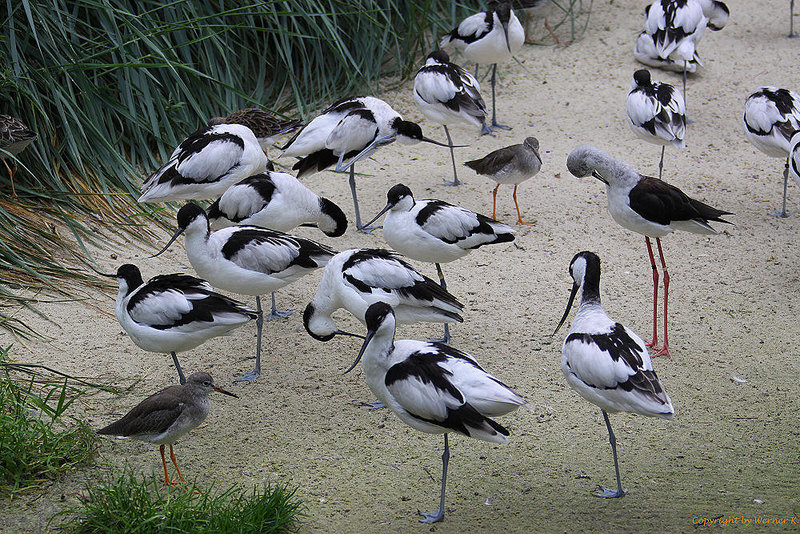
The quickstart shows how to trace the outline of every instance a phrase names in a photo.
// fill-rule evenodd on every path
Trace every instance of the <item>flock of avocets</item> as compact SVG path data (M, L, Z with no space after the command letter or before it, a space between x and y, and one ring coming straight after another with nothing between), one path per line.
M207 210L190 201L177 212L178 229L161 252L184 233L187 257L200 278L181 274L159 275L145 283L137 266L124 264L112 276L119 284L115 315L133 342L146 351L170 353L181 382L150 396L120 420L99 431L160 444L166 484L172 484L165 457L165 444L177 469L172 443L202 422L209 410L208 393L221 390L207 373L197 372L186 378L176 356L255 319L257 330L255 369L237 379L251 381L259 377L263 320L260 296L272 292L271 318L287 316L276 308L274 292L317 269L324 268L318 290L302 315L305 328L315 340L328 341L338 334L363 338L363 344L349 372L361 361L366 382L381 403L417 431L445 434L440 507L420 520L432 523L443 519L450 431L496 443L506 443L510 432L492 418L529 405L525 399L482 368L473 357L450 346L449 322L461 322L462 305L447 289L440 263L451 262L482 246L513 241L514 229L492 218L440 200L417 200L405 184L390 187L385 207L369 222L362 224L356 192L354 163L391 143L427 142L449 147L453 168L452 186L459 184L449 125L465 122L488 133L501 128L493 108L490 124L477 79L439 50L431 53L415 77L414 99L425 117L445 127L447 145L425 138L419 125L404 119L382 100L369 96L339 100L302 128L297 120L278 119L259 109L247 109L213 120L180 143L168 161L145 181L140 203L214 199ZM644 235L653 272L653 335L649 343L605 314L600 302L600 258L590 251L576 253L568 268L575 284L559 327L565 322L577 294L581 302L562 348L562 370L571 388L601 408L607 427L616 471L616 488L601 488L598 497L623 497L614 436L607 413L622 411L671 419L674 406L652 367L648 346L658 355L670 356L667 331L668 275L660 238L676 230L714 235L710 222L725 223L726 212L694 199L659 178L648 177L592 146L578 146L568 155L567 168L576 177L593 176L605 184L610 214L619 225ZM635 45L635 58L651 66L693 73L700 63L696 47L705 28L720 30L728 20L728 7L715 0L656 0L646 11L646 25ZM743 121L746 138L767 155L785 159L783 210L789 172L800 182L800 96L786 88L762 87L746 98ZM685 98L672 86L652 80L648 70L638 70L626 100L630 127L643 139L661 146L660 177L665 145L683 146L686 126ZM492 103L497 63L508 60L524 41L523 29L509 2L494 2L488 11L470 16L443 38L440 45L454 47L475 64L492 64ZM331 238L344 235L349 223L341 207L307 189L298 179L331 167L349 174L357 230L370 233L372 223L385 213L383 236L394 251L378 248L337 251L315 241L283 233L300 226L314 226ZM517 185L535 175L542 166L537 138L531 137L465 164L498 184L513 184L519 225L524 223L516 197ZM444 323L444 338L434 341L396 340L396 325L421 321ZM299 129L283 148L283 156L296 157L297 177L274 170L265 153L273 138ZM344 307L366 326L366 336L339 330L331 314ZM656 241L664 278L663 345L658 346L658 271L650 239ZM403 257L436 264L439 283L417 272ZM213 288L256 298L256 309L216 292ZM4 132L26 130L20 121L3 116ZM36 136L27 134L21 147L4 142L3 149L15 155ZM540 1L519 2L521 8L537 8Z

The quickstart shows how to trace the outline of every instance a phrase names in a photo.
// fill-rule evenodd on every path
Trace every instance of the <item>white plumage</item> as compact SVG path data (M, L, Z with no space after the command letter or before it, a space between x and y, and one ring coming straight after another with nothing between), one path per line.
M350 170L349 184L353 198L357 230L367 232L371 230L362 226L355 185L354 163L379 147L397 141L403 144L412 144L422 141L442 146L446 146L423 136L421 128L416 123L403 120L401 116L382 100L369 96L344 99L333 104L301 130L296 135L284 148L284 155L302 157L293 167L301 178L328 168L336 164L336 171Z
M460 314L463 306L457 299L433 280L422 275L391 251L380 249L351 249L339 253L328 262L316 293L304 311L304 325L308 333L317 340L328 341L335 335L347 333L338 329L331 316L338 308L344 308L363 323L366 310L370 305L380 301L392 305L399 323L430 322L462 322Z
M387 194L387 204L374 220L386 213L383 229L385 240L393 249L414 260L432 263L447 263L460 258L477 248L488 244L513 241L514 230L507 225L461 207L436 199L415 200L410 189L401 183L391 188Z
M685 106L683 98L679 92L671 85L662 82L652 81L649 71L642 69L636 71L633 76L634 80L626 99L626 111L629 125L637 136L651 143L662 146L661 157L659 164L659 178L662 178L664 149L665 145L670 144L679 148L685 148L684 138L686 127Z
M288 173L269 171L248 178L232 186L210 206L207 212L211 227L215 229L222 228L236 224L260 226L286 233L300 225L313 224L330 237L337 237L343 235L347 227L346 216L338 206L328 199L319 196Z
M655 0L646 11L645 31L653 37L658 57L665 59L688 62L695 58L697 44L700 42L708 21L703 12L702 6L698 0Z
M796 182L800 185L800 130L794 134L791 140L789 154L789 169Z
M509 2L497 2L494 9L477 13L466 18L454 29L443 37L440 43L442 48L452 45L463 53L468 60L480 64L495 64L509 60L521 47L524 42L524 30L519 20L512 10Z
M653 355L666 355L671 358L668 346L667 320L669 277L661 245L660 238L676 230L680 230L700 234L716 234L715 230L710 226L709 221L728 223L721 216L731 214L689 197L678 188L658 179L641 175L628 165L591 146L584 145L573 150L568 157L567 166L571 173L577 177L592 176L605 183L608 202L608 210L614 220L623 227L644 235L653 274L654 291L653 304L653 339L649 346L657 345L657 290L659 277L650 240L655 237L664 274L664 346Z
M415 201L411 190L403 184L397 184L391 188L387 194L387 204L368 225L386 213L383 231L386 242L396 251L414 260L435 263L441 286L447 288L440 264L453 261L466 255L472 250L487 244L509 242L514 239L514 230L504 224L461 207L434 199ZM448 325L445 324L443 342L448 343L450 338Z
M497 63L509 60L521 47L524 42L524 30L520 22L514 13L508 1L494 3L494 9L472 15L463 20L457 27L443 37L440 43L440 47L444 48L451 45L462 52L467 60L480 64L492 64L492 75L491 80L493 109L491 127L495 128L508 129L508 127L498 123L496 119L496 101L495 96ZM488 133L490 129L483 132Z
M267 164L267 159L252 131L245 126L238 124L221 124L203 128L193 133L176 148L167 163L148 177L143 186L139 202L163 202L190 199L208 199L220 196L229 186L247 177L265 171Z
M800 95L791 90L770 86L761 87L749 96L745 102L743 121L744 132L747 140L762 152L771 157L786 158L786 167L784 171L784 187L782 209L778 214L783 217L787 216L786 207L786 193L789 169L790 142L795 132L800 131Z
M428 55L426 62L418 71L414 80L414 99L419 109L426 118L445 126L459 123L470 124L480 127L484 125L486 114L486 107L480 93L480 84L472 75L460 66L451 62L449 56L443 50L436 50Z
M134 343L144 350L152 352L171 353L182 384L185 378L175 353L193 349L209 339L226 334L231 330L256 318L256 313L241 303L213 291L211 286L205 281L191 276L179 274L159 275L144 283L138 268L130 263L120 266L116 274L104 276L116 278L119 284L115 313L118 321Z
M692 58L685 62L683 59L677 60L670 58L661 58L658 53L653 36L643 30L638 37L634 49L634 56L636 60L645 65L652 67L675 72L695 73L698 66L703 66L696 49Z
M367 334L358 357L348 371L362 361L366 383L372 392L405 423L422 432L445 435L440 509L433 513L421 513L423 522L431 523L443 520L447 466L449 457L448 432L457 432L470 437L496 443L507 443L509 431L489 418L506 414L522 406L530 410L528 402L510 388L483 370L471 356L447 345L413 340L395 340L396 319L390 304L381 302L370 305L365 314Z
M414 99L417 106L426 118L438 123L444 127L450 148L454 179L451 183L445 180L445 185L460 185L457 175L452 140L447 126L457 123L465 123L481 127L482 133L489 133L488 128L485 123L486 113L485 104L480 94L480 86L477 80L463 68L449 61L449 57L443 50L437 50L429 54L425 64L418 71L414 80Z
M260 353L262 324L260 295L275 291L293 282L312 271L325 265L335 252L329 248L314 241L255 226L235 226L221 229L211 233L206 213L197 204L189 203L180 209L177 216L178 229L159 254L168 248L182 232L186 235L186 252L192 267L215 287L243 295L256 296L259 315L257 323L257 334L256 369L251 373L244 373L242 380L254 380L260 373ZM273 316L286 316L276 313L273 299Z
M620 482L615 440L607 414L622 411L670 419L674 416L674 408L654 370L645 343L633 331L609 318L601 306L599 289L600 277L600 259L593 252L582 252L575 255L570 264L570 273L574 281L571 295L564 314L556 330L565 322L578 290L582 290L580 306L562 348L562 370L570 386L584 398L601 408L606 422L613 454L617 478L617 491L601 487L603 492L595 495L601 497L622 497L625 493Z

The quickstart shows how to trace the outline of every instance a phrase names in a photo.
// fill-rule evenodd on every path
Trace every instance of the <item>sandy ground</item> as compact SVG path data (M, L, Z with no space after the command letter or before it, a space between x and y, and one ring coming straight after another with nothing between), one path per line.
M607 213L604 189L593 178L575 179L565 168L566 155L578 144L592 143L650 175L657 172L658 147L636 140L625 121L624 102L636 64L631 53L645 2L595 0L590 27L583 40L566 48L525 46L518 56L521 63L504 65L498 92L499 118L514 129L481 139L472 128L453 128L455 142L471 145L457 153L462 163L534 134L540 140L544 164L541 173L520 187L520 203L531 226L519 227L516 242L483 249L444 267L451 291L466 304L465 323L453 327L453 345L474 355L485 368L529 398L536 414L520 411L500 419L513 432L508 446L497 446L453 434L445 521L432 527L418 524L415 511L437 508L443 438L412 431L387 410L369 410L359 402L373 400L360 372L341 376L358 351L357 340L314 341L302 329L301 311L314 293L321 273L314 273L279 293L279 304L296 312L287 320L266 324L264 375L252 385L231 384L234 374L253 367L254 325L180 356L185 371L205 370L242 398L216 397L208 422L175 446L186 476L221 486L287 482L296 487L309 513L303 531L396 532L423 531L693 531L704 518L737 524L762 518L789 522L771 529L796 530L800 514L798 303L797 236L800 229L800 192L794 182L789 185L789 219L772 216L780 201L782 161L762 155L743 138L741 120L744 98L762 83L798 89L796 71L800 40L787 40L786 2L730 0L731 21L722 32L707 33L699 48L705 65L689 82L687 105L691 119L684 150L667 149L664 177L692 196L735 214L717 236L676 233L663 240L671 275L670 323L673 360L656 359L655 367L677 409L673 422L623 414L613 416L626 498L606 501L590 495L598 484L613 484L613 464L601 413L568 388L560 369L562 335L550 336L564 309L571 283L566 267L575 253L589 248L603 260L602 294L607 313L647 338L650 332L651 277L643 238L616 225ZM100 314L79 303L40 305L55 323L22 314L52 342L16 344L11 354L19 360L46 363L66 372L124 382L141 378L135 393L116 398L99 394L85 399L81 415L96 429L120 416L144 396L178 380L168 356L142 352L127 338L113 316L113 295L98 295L95 305L109 313ZM451 189L440 184L451 173L447 151L426 145L384 148L360 168L359 195L367 217L384 205L387 188L402 181L420 198L439 198L490 214L492 183L461 167L463 186ZM160 470L157 448L140 442L103 440L98 464L49 487L46 492L1 504L0 531L38 531L62 499L75 500L86 481L125 461L145 472ZM100 264L109 271L126 261L140 265L146 278L163 272L193 272L180 246L156 260L145 257L153 251L115 248L97 252ZM353 212L345 177L325 171L307 179L308 186ZM435 137L444 138L442 129L424 120L413 104L410 82L383 98ZM310 230L301 233L340 249L384 245L380 230L368 236L351 231L336 241ZM399 329L399 337L424 338L441 333L439 325L416 325ZM498 217L512 223L515 217L510 187L499 192ZM348 330L364 329L342 310L335 317ZM679 85L679 75L654 70L654 78ZM435 277L433 265L418 264L420 271Z

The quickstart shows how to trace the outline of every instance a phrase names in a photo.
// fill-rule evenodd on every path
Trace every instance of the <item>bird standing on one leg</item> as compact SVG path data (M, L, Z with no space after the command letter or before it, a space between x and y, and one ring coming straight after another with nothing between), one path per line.
M664 275L664 344L653 356L666 355L670 358L667 324L669 278L660 238L676 230L680 230L698 234L717 234L715 230L709 225L709 221L731 224L720 217L732 213L717 209L689 197L678 188L658 179L641 175L628 165L591 146L583 145L573 150L567 158L567 168L576 177L593 176L606 184L609 213L616 222L625 228L644 235L653 274L653 339L647 346L655 347L658 343L657 330L657 301L659 276L653 253L650 239L655 237Z
M430 199L415 201L411 190L403 184L397 184L387 192L387 205L367 224L371 224L386 212L383 230L385 240L396 251L412 259L435 264L442 288L447 289L440 263L450 262L466 255L472 250L488 244L514 241L514 231L509 226L461 207L440 200ZM445 322L443 344L450 341L449 326Z
M637 136L649 142L662 146L659 167L659 179L662 179L664 151L666 144L671 144L679 148L685 148L684 136L686 127L685 108L683 99L679 92L671 85L665 83L652 81L649 71L642 69L635 72L633 77L634 81L626 99L626 109L629 125Z
M445 513L444 505L449 457L448 432L454 432L485 441L496 443L508 443L509 431L491 418L509 413L521 406L532 411L527 401L513 390L482 369L471 356L445 344L395 338L396 320L391 306L383 302L370 305L365 314L367 334L361 349L354 363L345 373L350 372L361 360L366 382L373 394L405 423L417 430L432 434L444 434L443 469L439 509L431 513L418 512L424 524L443 521Z
M425 142L441 146L449 146L424 136L418 124L405 120L383 100L369 96L342 99L330 106L295 135L283 148L285 156L295 156L301 158L292 168L298 171L297 177L302 178L335 165L336 172L343 172L349 169L349 181L356 219L356 227L360 231L368 234L372 229L362 225L355 185L355 162L371 153L378 148L396 141L407 145Z
M206 212L194 203L188 203L180 209L177 215L178 228L169 241L156 256L164 252L183 232L186 236L186 253L192 267L215 287L243 295L256 296L258 318L257 329L256 363L253 372L243 373L238 380L253 381L260 375L261 367L260 363L263 320L260 295L272 292L272 307L270 318L286 318L290 312L278 312L275 305L274 292L318 268L325 266L334 255L335 251L314 241L255 226L234 226L211 232Z
M444 48L451 44L461 51L468 60L478 64L492 64L492 75L491 79L493 112L492 117L491 128L510 129L509 127L498 123L496 117L496 101L495 96L497 63L509 60L521 47L524 42L524 29L512 9L510 2L505 1L499 2L490 2L488 11L478 13L466 18L454 29L442 38L439 46Z
M209 392L216 391L237 398L238 396L216 386L208 373L197 372L190 375L184 385L173 385L158 392L145 399L131 410L121 419L97 431L98 434L131 438L159 445L164 472L164 485L173 485L177 482L169 477L165 455L165 445L169 445L170 457L180 481L184 480L177 464L173 448L174 443L205 420L210 410Z
M484 102L480 94L480 86L477 80L463 68L449 61L449 57L443 50L437 50L429 54L425 65L418 70L414 80L414 98L418 107L425 117L443 125L446 133L450 150L454 178L452 182L444 181L445 185L459 185L456 169L452 140L447 125L460 122L480 126L483 132L490 133L485 123L486 111Z
M182 384L186 381L176 353L193 349L211 338L228 334L232 330L260 316L240 302L215 292L205 280L182 274L157 275L144 284L139 268L134 265L126 264L119 267L116 274L97 274L118 280L119 286L115 313L117 319L132 341L143 350L161 353L170 353Z
M702 37L708 21L704 14L702 6L699 0L655 0L646 10L645 32L652 37L658 58L673 61L683 65L683 91L684 103L686 99L686 75L689 70L689 63L697 60L696 48Z
M784 182L783 191L782 210L776 214L781 217L786 217L790 214L786 210L786 198L789 169L790 142L793 135L800 130L800 95L791 90L769 86L765 86L758 89L746 99L744 108L743 121L744 132L747 140L762 152L771 157L787 158L783 176Z
M617 485L616 490L600 486L602 493L594 493L596 497L613 498L623 497L627 491L622 486L619 471L615 437L607 414L622 411L672 420L674 410L670 399L653 369L650 357L643 341L631 330L609 318L600 304L600 259L596 254L586 251L575 255L570 264L569 270L574 282L566 310L554 333L558 331L567 318L577 293L581 290L581 303L562 348L562 370L570 386L588 401L600 407L606 424L612 449Z

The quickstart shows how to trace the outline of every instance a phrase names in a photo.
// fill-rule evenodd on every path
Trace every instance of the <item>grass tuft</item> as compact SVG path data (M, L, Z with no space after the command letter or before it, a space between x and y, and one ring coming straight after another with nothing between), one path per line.
M183 532L202 533L272 533L297 532L303 514L303 504L295 497L295 491L283 485L256 487L250 492L234 486L218 493L212 488L202 488L189 484L165 488L159 475L152 474L148 477L140 478L127 466L121 473L104 482L89 485L80 504L61 513L71 518L59 527L63 531L76 534L102 533L151 534Z
M63 421L65 412L76 399L86 391L70 386L66 377L60 382L44 385L32 376L25 380L16 380L11 377L6 360L9 348L0 350L0 452L0 495L11 495L38 487L73 467L85 464L94 455L96 440L94 433L83 423L73 419L68 422Z

